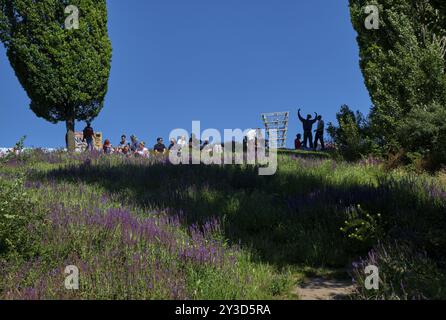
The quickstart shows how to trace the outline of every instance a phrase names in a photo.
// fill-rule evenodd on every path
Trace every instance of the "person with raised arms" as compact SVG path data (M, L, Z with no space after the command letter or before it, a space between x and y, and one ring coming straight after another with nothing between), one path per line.
M301 109L299 109L298 112L298 116L303 125L304 135L304 139L303 144L306 149L309 141L309 148L313 149L313 138L312 129L313 125L316 123L318 116L317 112L316 114L315 112L315 117L316 118L312 119L311 115L307 115L307 118L305 119L301 116L301 112L300 114Z

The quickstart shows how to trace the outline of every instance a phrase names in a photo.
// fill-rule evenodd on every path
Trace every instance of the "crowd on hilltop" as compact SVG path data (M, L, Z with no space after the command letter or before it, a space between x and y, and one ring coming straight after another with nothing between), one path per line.
M310 115L303 119L299 108L298 116L303 125L303 141L302 134L297 134L295 141L295 150L317 150L319 142L323 151L325 149L324 134L325 128L325 124L321 116L316 113L314 118ZM122 154L127 156L134 155L147 158L151 155L145 142L140 140L134 135L130 136L130 141L127 140L127 136L123 134L119 143L114 147L108 138L104 141L102 153L107 154ZM156 143L153 147L153 152L157 155L167 154L173 147L177 150L188 147L199 147L201 151L210 144L209 140L202 141L197 139L192 134L188 140L184 135L176 139L171 139L168 146L165 145L162 137L157 138ZM89 122L87 122L87 125L83 131L83 138L87 145L86 151L94 151L94 131ZM248 140L254 140L257 148L259 140L263 139L258 137L262 132L258 129L251 129L246 135L243 142L244 147L248 142ZM213 152L221 152L225 144L218 144L213 146ZM313 127L316 123L315 135L313 135Z

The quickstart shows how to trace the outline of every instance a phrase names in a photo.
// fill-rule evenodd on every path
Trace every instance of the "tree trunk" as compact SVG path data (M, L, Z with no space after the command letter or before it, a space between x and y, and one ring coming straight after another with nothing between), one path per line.
M75 150L75 120L73 119L70 119L66 120L66 131L67 129L66 138L66 146L68 151L70 152L74 152Z

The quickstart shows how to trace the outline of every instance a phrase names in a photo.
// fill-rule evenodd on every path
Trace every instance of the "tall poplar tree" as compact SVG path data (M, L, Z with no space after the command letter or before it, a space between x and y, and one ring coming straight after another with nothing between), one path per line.
M446 54L446 13L444 0L350 0L350 9L353 26L358 34L357 40L360 51L360 66L374 106L371 111L370 120L376 137L385 150L392 151L402 148L410 151L412 143L408 142L406 134L408 130L399 130L402 126L407 128L407 119L416 119L419 113L438 112L439 107L446 108ZM366 27L365 21L369 14L365 9L368 5L374 5L378 8L379 18L379 25L377 29L371 29ZM426 137L424 144L428 145L432 138Z

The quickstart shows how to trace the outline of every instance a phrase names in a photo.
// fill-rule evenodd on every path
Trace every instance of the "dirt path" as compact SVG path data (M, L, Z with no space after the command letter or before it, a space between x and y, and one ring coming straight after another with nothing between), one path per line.
M296 288L295 292L301 300L335 300L348 299L348 296L353 293L354 287L351 282L347 281L337 280L331 280L320 278L309 278L300 286Z

